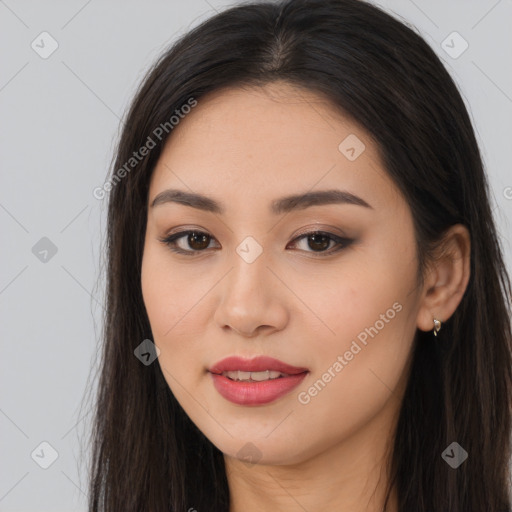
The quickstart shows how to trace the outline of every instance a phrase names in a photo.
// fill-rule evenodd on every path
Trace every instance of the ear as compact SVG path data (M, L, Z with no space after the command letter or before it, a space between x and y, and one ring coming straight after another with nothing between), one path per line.
M451 227L443 237L441 244L436 253L435 261L431 262L425 280L417 318L417 327L423 331L434 330L434 317L443 323L448 320L455 311L462 299L470 277L470 255L471 241L468 229L460 223Z

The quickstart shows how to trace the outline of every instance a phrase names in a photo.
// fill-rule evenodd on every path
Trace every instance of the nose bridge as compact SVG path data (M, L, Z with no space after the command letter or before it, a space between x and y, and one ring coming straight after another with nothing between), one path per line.
M233 268L230 274L229 281L229 288L233 291L235 295L243 296L244 300L251 298L244 295L261 295L268 287L263 285L268 280L270 272L267 267L269 263L268 253L264 251L263 245L252 236L246 236L235 249L234 253L231 258L231 264Z
M236 331L249 335L261 325L281 328L286 319L286 309L280 297L276 296L278 292L276 286L271 281L276 279L272 272L267 267L271 266L270 255L265 252L263 247L255 238L248 236L237 246L229 261L230 271L226 277L222 290L221 299L216 312L216 321L222 326L228 325Z

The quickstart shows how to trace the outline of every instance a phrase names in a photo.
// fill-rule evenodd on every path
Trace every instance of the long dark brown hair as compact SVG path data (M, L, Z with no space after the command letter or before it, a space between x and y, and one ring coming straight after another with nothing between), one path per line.
M420 273L426 268L443 233L457 222L467 226L471 237L470 281L458 309L443 325L438 338L418 330L414 339L412 369L401 408L390 463L392 471L389 489L396 488L399 512L511 512L510 487L512 369L511 288L489 202L489 188L475 134L461 94L433 49L411 28L375 6L360 0L290 0L241 4L217 14L184 35L163 54L145 76L126 115L108 183L108 222L104 250L106 257L106 301L102 335L101 363L91 436L89 511L229 512L229 493L223 455L194 425L173 396L157 362L146 367L133 354L144 339L153 339L141 291L141 266L147 218L148 184L164 144L172 132L168 124L172 114L211 91L238 86L259 86L278 80L318 93L375 138L387 172L406 199L413 215ZM455 440L470 454L467 460L455 470L440 455ZM128 163L150 137L155 144L140 161Z

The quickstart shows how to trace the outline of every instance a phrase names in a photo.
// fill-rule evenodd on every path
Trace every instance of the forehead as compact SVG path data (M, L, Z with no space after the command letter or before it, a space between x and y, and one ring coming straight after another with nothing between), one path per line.
M242 86L234 88L227 88L211 92L200 98L197 105L188 115L184 116L173 130L168 144L173 145L172 139L188 140L192 137L208 137L209 141L215 134L224 139L231 136L233 144L240 145L244 142L256 149L260 141L273 142L276 147L286 142L297 151L309 140L308 147L318 145L324 153L328 144L341 136L357 132L361 138L371 138L356 122L350 120L331 102L324 96L309 90L281 81L261 86ZM330 151L337 152L337 144ZM328 132L331 136L326 140Z
M202 193L210 193L219 197L230 196L230 200L235 200L235 192L240 198L253 199L285 195L296 190L302 192L316 188L342 187L360 195L372 196L372 188L381 196L393 192L393 186L382 167L377 145L366 131L339 111L326 98L311 91L278 81L263 87L239 87L215 91L198 99L197 105L174 126L152 175L150 190L150 198L166 187L178 186ZM379 203L378 198L373 197L373 202Z

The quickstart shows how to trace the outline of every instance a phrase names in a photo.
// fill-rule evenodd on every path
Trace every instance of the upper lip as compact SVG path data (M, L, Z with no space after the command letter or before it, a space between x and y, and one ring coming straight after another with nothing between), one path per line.
M290 365L274 358L266 356L258 356L250 359L246 359L235 356L231 356L219 361L209 368L210 373L219 374L228 371L235 371L237 370L249 372L255 372L269 370L278 371L285 374L293 375L310 371L306 368L302 368Z

